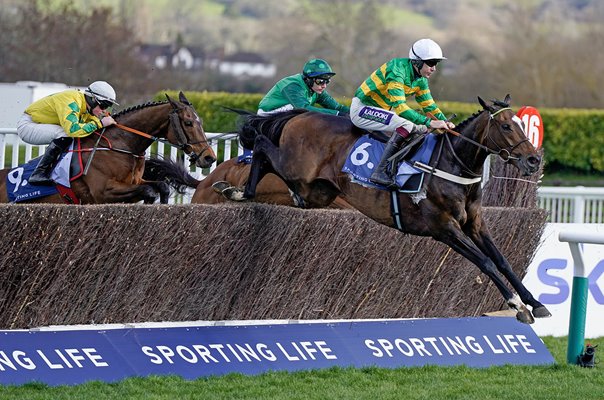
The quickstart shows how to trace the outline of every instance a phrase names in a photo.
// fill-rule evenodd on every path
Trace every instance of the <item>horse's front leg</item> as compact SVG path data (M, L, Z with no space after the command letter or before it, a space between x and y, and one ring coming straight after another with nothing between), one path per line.
M153 186L149 184L129 184L117 181L113 181L108 183L104 191L101 195L104 198L98 203L135 203L142 200L146 204L152 204L156 201L158 196L157 192Z
M512 308L517 309L516 318L523 323L533 323L534 319L531 313L521 300L511 292L499 274L496 266L492 260L484 253L477 246L461 229L456 223L451 222L448 228L439 230L439 236L434 238L448 245L454 250L476 265L481 271L489 277L503 296L508 305Z
M539 318L550 317L551 313L542 303L535 299L528 289L524 285L519 277L515 274L508 261L494 243L486 225L482 221L473 225L481 227L478 229L473 229L469 232L469 236L482 252L486 254L495 264L499 272L505 276L519 296L522 301L532 307L532 313L534 317Z
M249 176L243 192L241 189L233 187L227 188L222 191L222 194L230 200L241 201L255 198L257 185L261 181L263 177L269 173L277 173L273 164L278 158L279 149L265 136L258 136L255 140Z

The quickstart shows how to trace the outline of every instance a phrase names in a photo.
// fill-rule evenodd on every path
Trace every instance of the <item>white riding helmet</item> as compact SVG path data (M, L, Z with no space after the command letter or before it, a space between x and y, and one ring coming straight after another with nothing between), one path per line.
M95 81L88 86L84 91L84 93L94 98L98 101L108 101L115 105L119 105L116 101L116 93L114 89L107 82L103 81Z
M423 61L428 60L443 60L447 59L443 55L442 51L440 47L437 43L430 39L420 39L413 44L409 52L409 58L413 60L419 60Z

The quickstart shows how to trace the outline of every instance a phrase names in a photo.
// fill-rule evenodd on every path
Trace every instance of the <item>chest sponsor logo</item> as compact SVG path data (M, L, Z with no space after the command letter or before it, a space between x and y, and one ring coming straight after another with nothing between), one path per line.
M386 111L370 107L364 107L359 114L360 117L366 119L370 120L386 125L390 123L393 114Z

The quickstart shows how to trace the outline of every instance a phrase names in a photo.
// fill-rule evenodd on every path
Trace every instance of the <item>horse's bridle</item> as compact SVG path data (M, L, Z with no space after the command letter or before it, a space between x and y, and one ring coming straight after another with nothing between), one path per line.
M489 135L490 124L496 115L505 110L511 110L511 107L504 107L489 115L489 119L487 123L486 134L486 138L492 142L498 149L495 150L472 139L466 137L453 130L446 129L446 131L453 134L461 139L466 141L488 152L488 153L497 155L506 163L513 160L521 160L517 157L512 156L512 152L521 144L530 140L526 137L517 143L509 146L506 148L500 148ZM446 136L448 144L453 154L457 161L464 165L454 152L449 136Z
M486 138L492 142L495 146L500 148L496 151L489 149L492 154L496 154L506 163L512 160L521 160L517 157L513 157L512 153L519 145L530 140L526 137L515 144L502 149L496 144L492 138L490 138L489 132L490 124L496 115L503 111L512 109L509 107L504 107L489 115L489 119L487 125Z
M204 143L209 146L207 139L194 142L189 142L187 137L182 126L182 122L180 117L178 108L174 108L169 114L169 120L171 125L173 129L178 143L176 145L172 144L174 146L180 149L186 153L185 148L197 144ZM188 154L191 164L194 164L201 156L201 154L198 154L192 150ZM162 140L158 138L160 140L164 142L168 142L168 140Z
M487 123L486 134L486 138L490 140L499 150L495 150L472 139L468 138L453 130L449 129L444 129L448 132L488 152L488 153L497 155L506 163L515 160L520 160L520 158L512 156L511 154L514 150L516 148L523 143L530 140L528 138L524 138L517 143L506 148L500 148L489 135L490 124L496 115L505 110L511 110L511 107L504 107L494 112L489 114L489 119ZM459 157L456 153L450 138L448 135L444 135L448 146L453 156L457 162L467 173L473 176L479 176L472 171ZM439 159L442 151L442 145L436 158Z
M205 143L209 145L208 140L203 140L195 142L188 142L188 139L181 124L181 120L178 113L179 109L175 108L169 113L169 123L173 128L177 140L177 144L173 144L166 138L160 138L127 126L116 123L115 127L128 132L144 137L153 141L160 142L176 147L186 153L185 148L194 144ZM108 143L108 148L99 148L99 150L109 150L129 154L137 158L144 157L144 154L139 155L127 150L114 148L108 138L103 136L105 129L103 129L99 136L99 140L92 151L94 152L97 148L100 139L104 138ZM192 164L195 163L201 156L193 151L192 151L188 154Z

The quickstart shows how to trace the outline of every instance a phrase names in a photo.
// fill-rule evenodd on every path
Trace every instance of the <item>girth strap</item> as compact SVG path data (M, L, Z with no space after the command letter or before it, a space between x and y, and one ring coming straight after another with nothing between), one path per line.
M400 205L397 192L396 190L390 190L391 204L391 212L393 219L395 228L402 232L403 232L403 228L401 216L401 212Z

